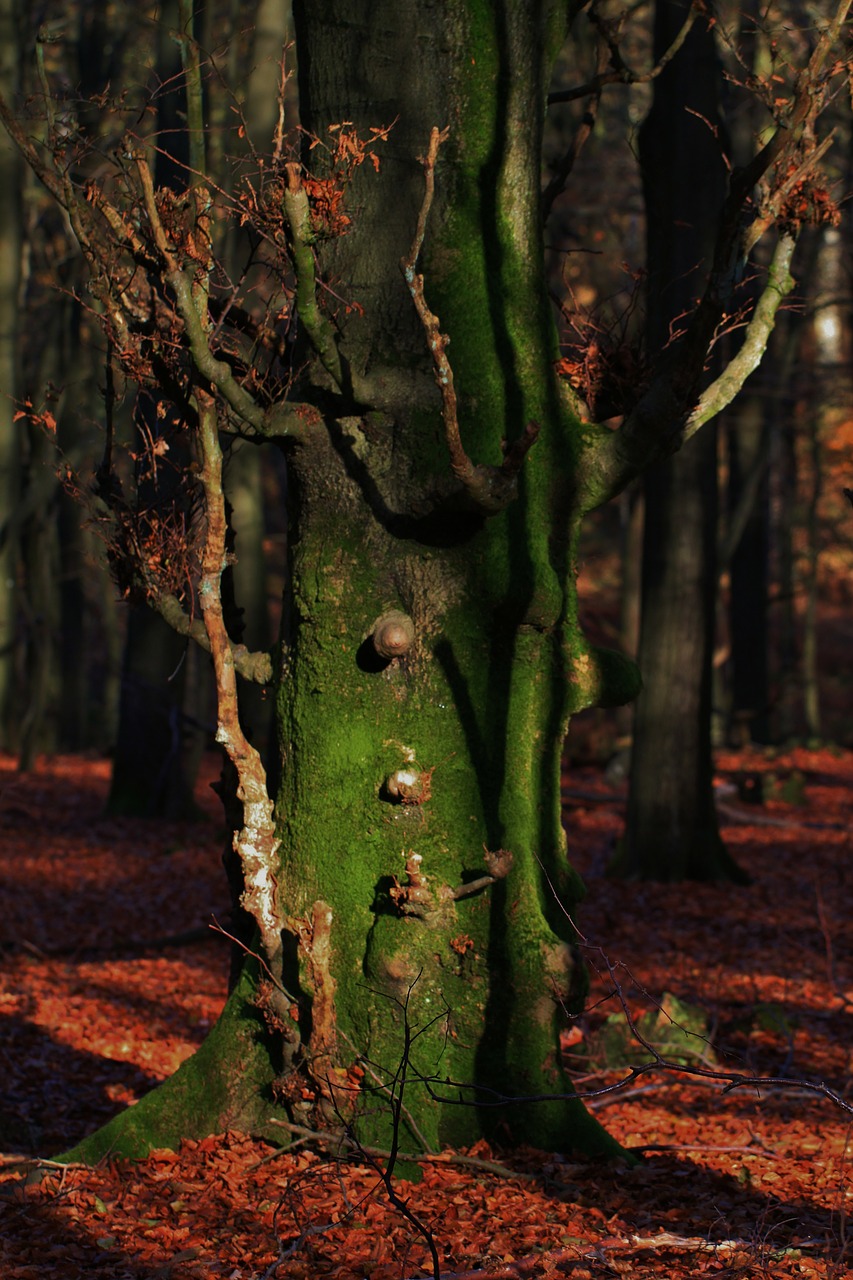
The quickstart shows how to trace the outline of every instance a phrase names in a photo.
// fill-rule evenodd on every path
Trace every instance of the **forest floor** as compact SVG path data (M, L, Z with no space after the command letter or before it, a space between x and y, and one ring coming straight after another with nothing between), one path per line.
M850 828L853 753L798 750L783 754L724 755L718 760L722 817L728 846L754 880L748 888L617 883L605 877L610 848L621 828L624 794L595 769L573 769L565 781L570 852L591 890L579 922L594 984L588 1013L566 1030L565 1049L582 1089L596 1091L627 1077L639 1046L626 1029L625 1009L662 1055L695 1068L781 1079L780 1085L725 1088L725 1081L657 1069L636 1075L624 1089L592 1097L589 1106L638 1161L604 1167L534 1150L472 1149L467 1166L445 1156L426 1165L422 1181L398 1189L431 1234L444 1275L488 1277L848 1277L853 1275L853 1092L853 865ZM214 797L201 794L204 816L190 825L104 819L108 764L62 757L25 776L0 757L0 1150L1 1280L155 1280L363 1277L388 1280L431 1275L426 1242L390 1204L374 1168L301 1148L280 1153L246 1135L228 1132L134 1164L108 1163L94 1170L41 1166L42 1180L27 1183L25 1157L61 1152L169 1074L202 1040L223 1002L228 961L227 939L206 926L229 915L220 861L223 835ZM674 1038L662 1008L681 1025L702 1029L705 1039ZM767 784L762 806L744 802L759 773ZM848 1101L847 1111L812 1086L822 1082ZM162 939L187 934L181 946Z

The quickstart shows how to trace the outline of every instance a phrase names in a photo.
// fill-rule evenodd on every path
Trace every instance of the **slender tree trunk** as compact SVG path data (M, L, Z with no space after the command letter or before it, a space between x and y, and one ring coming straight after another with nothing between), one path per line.
M803 699L806 728L810 738L820 740L821 730L818 631L819 562L820 550L819 507L822 488L822 463L820 439L821 413L809 413L807 428L808 433L809 469L808 474L809 488L806 511L805 606L803 622L803 646L802 657Z
M23 174L20 156L5 134L0 140L0 745L8 750L17 739L12 724L16 669L18 542L7 522L20 497L21 480L19 429L14 417L19 389L19 356L18 347L22 225L21 193ZM16 98L18 89L19 43L14 0L0 0L0 90L10 101Z
M820 509L822 496L824 463L822 441L837 412L836 406L845 403L845 391L849 392L849 342L845 342L844 311L839 299L845 278L844 249L841 233L835 227L821 228L815 249L815 312L811 327L814 350L813 370L809 380L814 388L807 411L808 493L806 503L805 608L803 622L803 696L806 727L810 738L821 739L820 669L818 608L820 587L819 568L821 549Z
M769 421L765 396L747 394L738 402L727 421L727 435L729 474L729 519L738 522L740 528L729 527L729 539L731 671L730 739L740 746L746 741L769 742L769 708L770 710L768 617L769 545L769 503L768 474L770 454Z
M645 685L636 706L626 831L615 866L621 874L658 879L715 878L735 873L719 836L714 800L711 749L712 675L716 588L717 491L716 431L708 426L681 451L646 474L641 635L638 658ZM701 292L725 187L718 99L720 76L712 29L699 21L681 50L655 82L653 108L640 133L640 151L647 210L648 273L648 334L652 352L665 352ZM671 0L657 0L654 45L657 58L669 47L683 21L683 9Z
M643 486L636 483L620 496L620 514L621 536L620 556L622 568L620 610L620 649L635 660L638 656L641 614L642 570L642 551L645 508ZM618 755L614 765L618 764L620 774L630 756L630 746L633 730L634 709L630 704L617 709Z
M796 613L796 580L794 543L799 471L796 451L794 398L790 391L800 345L802 320L797 314L785 316L782 325L782 354L777 381L778 393L771 402L770 444L771 456L770 481L770 545L771 573L775 582L776 600L770 610L770 628L773 641L771 651L771 673L776 690L771 733L774 739L785 741L795 733L798 713L797 677L799 668L798 627Z
M60 568L60 553L57 523L59 507L59 488L54 485L48 501L24 521L21 531L21 556L26 587L22 604L25 640L24 684L26 699L21 714L19 733L19 768L25 772L33 767L39 754L56 752L58 742L58 707L61 676L60 653L60 614L57 588ZM53 442L37 428L30 435L28 461L31 480L56 464Z
M111 814L151 817L185 817L192 813L193 776L187 769L187 738L193 733L185 718L183 707L188 642L173 631L159 616L142 604L131 606L124 649L118 733L114 754L108 809Z
M58 495L60 636L62 675L59 691L58 737L61 750L79 751L94 744L97 700L92 689L97 674L99 686L105 669L93 660L95 622L89 602L97 575L107 571L98 560L79 500L61 489ZM62 323L62 343L66 375L63 381L65 391L57 432L57 444L63 458L79 457L84 452L93 457L100 443L93 437L92 426L102 408L97 365L100 335L74 297L67 303L67 314ZM82 292L83 281L76 288Z

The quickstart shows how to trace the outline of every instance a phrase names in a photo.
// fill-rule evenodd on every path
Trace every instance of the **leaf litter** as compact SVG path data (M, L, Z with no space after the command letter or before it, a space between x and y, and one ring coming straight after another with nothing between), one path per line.
M769 759L758 752L723 755L718 762L722 820L728 846L753 878L750 886L627 884L606 878L607 859L623 822L624 793L596 769L573 768L565 780L570 852L591 890L579 918L593 981L586 1013L565 1026L565 1061L596 1115L638 1160L598 1166L569 1155L475 1145L463 1167L448 1153L422 1166L422 1180L398 1188L433 1236L444 1277L491 1280L605 1277L848 1277L853 1275L851 1114L804 1086L822 1081L849 1102L853 1057L853 868L849 819L852 753L797 750ZM139 1162L60 1168L47 1162L170 1074L201 1042L226 998L227 942L208 925L229 916L220 856L225 839L216 801L205 789L217 766L209 763L196 823L131 822L103 817L109 769L106 761L61 756L22 776L9 757L0 757L0 1019L0 1275L3 1280L151 1279L408 1280L433 1274L425 1242L387 1199L375 1166L301 1145L279 1153L250 1135L232 1132L188 1142ZM724 1089L719 1081L655 1069L631 1079L621 1092L600 1093L645 1060L629 1032L621 1051L603 1036L626 1012L671 1062L783 1079L785 1086ZM746 777L763 781L761 806L744 801Z

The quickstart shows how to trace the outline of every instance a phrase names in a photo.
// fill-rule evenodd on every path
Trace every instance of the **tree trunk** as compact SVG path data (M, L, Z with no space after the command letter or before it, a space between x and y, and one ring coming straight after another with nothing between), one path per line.
M136 157L138 232L105 206L108 224L152 276L154 314L176 322L183 341L163 344L178 426L193 422L202 535L194 572L201 636L214 660L219 740L236 772L234 843L246 884L240 903L257 924L260 969L250 960L207 1044L165 1086L70 1155L132 1154L228 1123L263 1127L273 1108L313 1127L341 1126L402 1152L470 1142L481 1134L604 1155L619 1150L572 1095L561 1062L559 1030L582 1005L586 981L574 919L583 887L568 862L560 817L560 759L570 713L590 705L617 705L638 691L634 663L589 645L578 624L575 584L579 521L726 404L759 356L790 278L791 235L780 236L764 310L752 317L750 357L700 395L700 380L741 245L738 188L717 251L714 278L685 340L616 430L582 420L574 392L556 377L557 345L543 273L540 180L542 120L551 64L565 36L565 7L556 0L333 1L295 6L305 163L284 148L245 195L241 211L271 254L288 302L274 313L302 337L292 395L266 407L262 371L236 374L210 311L217 286L201 120L202 82L189 0L179 0L194 159L185 199L192 226L167 228L145 155ZM289 576L281 642L273 667L282 767L274 815L264 768L238 721L236 673L269 681L269 655L245 653L226 632L222 586L229 555L220 432L277 442L288 458ZM162 385L143 330L118 297L114 324L129 340L126 357L151 389ZM199 635L198 621L177 607L178 629ZM40 158L10 122L35 168Z
M124 646L119 707L119 722L107 808L110 814L121 816L184 818L195 816L194 786L204 746L213 738L213 727L201 720L210 685L208 663L161 619L143 604L131 606Z
M711 748L712 676L716 588L717 486L716 432L707 426L695 440L646 474L641 636L638 656L644 684L635 715L626 831L614 866L620 874L655 879L711 879L736 874L719 836L714 802ZM712 29L700 21L692 29L681 50L655 82L653 107L639 137L647 213L648 269L648 337L652 352L665 354L702 291L726 185L718 107L719 71ZM658 0L655 19L654 55L661 58L683 22L683 10L671 0Z
M645 481L645 526L643 568L643 606L639 661L644 685L636 706L626 829L617 867L625 875L666 880L717 878L724 864L725 853L719 836L712 785L711 719L714 612L716 589L712 549L716 534L716 484L708 478L716 476L716 431L707 427L674 458L649 472Z
M740 522L740 530L732 529L730 565L731 704L729 736L734 745L742 746L746 742L768 743L770 697L769 684L768 607L769 552L769 489L767 476L770 452L769 434L770 426L765 395L746 395L735 408L728 423L729 499L730 519ZM744 503L748 504L748 511L741 511Z
M304 1046L301 1060L279 1048L271 1094L297 1117L351 1113L364 1141L387 1141L393 1123L389 1084L399 1071L407 1083L400 1144L404 1151L470 1142L485 1132L546 1147L613 1154L619 1149L571 1094L560 1057L559 1030L582 1005L586 982L572 919L584 890L568 863L560 815L560 760L570 712L595 701L627 699L637 690L635 669L591 649L578 629L573 581L577 524L571 501L581 431L554 379L556 339L543 282L538 163L548 66L563 37L557 6L509 3L489 9L455 0L436 5L364 2L297 6L302 126L326 142L330 125L353 120L362 136L398 117L375 174L369 164L357 171L347 206L356 212L349 233L323 247L323 268L352 307L336 314L350 377L372 389L373 410L326 418L326 430L291 451L291 639L283 648L278 710L284 762L277 805L281 861L278 888L295 945L285 980ZM423 156L432 128L450 123L453 132L441 152L423 265L427 298L449 335L465 448L476 463L500 466L502 437L516 442L530 420L549 424L525 460L515 500L488 520L453 483L428 345L399 265L411 245L424 190ZM117 1150L141 1151L160 1136L157 1104L140 1117L109 1130ZM376 651L377 622L391 613L410 642L390 659ZM161 1090L167 1100L197 1071L191 1062ZM222 1035L214 1075L238 1051ZM322 175L323 148L317 147L305 161ZM353 1068L363 1078L353 1099Z
M0 311L0 688L0 745L7 750L18 741L13 726L17 639L18 542L9 525L11 514L20 498L21 474L19 428L15 420L16 400L20 390L18 337L22 223L21 192L23 171L19 154L8 138L4 135L0 140ZM18 88L19 43L14 0L1 0L0 5L0 92L14 101Z

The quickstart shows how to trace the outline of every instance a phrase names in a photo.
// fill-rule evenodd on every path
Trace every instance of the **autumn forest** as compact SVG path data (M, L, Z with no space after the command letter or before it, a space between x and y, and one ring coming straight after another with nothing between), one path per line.
M853 236L850 0L728 2L576 0L161 0L136 6L0 0L0 1050L0 1272L4 1280L207 1280L508 1280L632 1276L843 1277L851 1275L853 966L850 798L853 785Z

